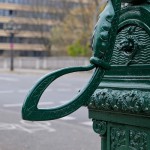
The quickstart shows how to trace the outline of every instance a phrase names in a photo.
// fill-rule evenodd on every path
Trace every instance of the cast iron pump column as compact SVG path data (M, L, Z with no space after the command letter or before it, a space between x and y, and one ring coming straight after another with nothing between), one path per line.
M109 0L103 12L101 13L93 34L92 46L93 50L93 55L90 59L90 65L86 67L75 67L62 69L46 75L38 81L36 85L31 90L27 96L22 109L22 117L26 120L36 121L51 120L60 118L70 114L82 106L87 106L89 111L89 116L93 121L93 128L95 132L99 134L102 138L101 142L102 150L150 150L150 89L150 20L149 22L150 14L150 0ZM41 96L48 86L56 79L65 74L80 71L87 71L96 68L90 80L84 88L68 103L62 106L48 109L39 109L37 106ZM127 7L121 7L121 3L127 3Z

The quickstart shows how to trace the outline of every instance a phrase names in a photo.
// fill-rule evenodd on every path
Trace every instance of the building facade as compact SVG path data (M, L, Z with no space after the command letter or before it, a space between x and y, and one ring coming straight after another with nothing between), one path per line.
M78 1L74 0L0 0L0 54L1 56L8 55L12 49L15 53L15 55L20 56L39 56L43 55L47 56L50 52L51 48L51 44L50 37L51 29L62 21L65 16L65 12L64 9L71 9L75 7L78 7Z

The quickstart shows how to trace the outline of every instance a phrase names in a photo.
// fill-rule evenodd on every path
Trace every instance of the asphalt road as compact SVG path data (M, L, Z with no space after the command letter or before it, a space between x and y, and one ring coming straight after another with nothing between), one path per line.
M34 84L44 73L26 72L27 71L21 72L9 73L11 72L0 72L0 150L92 150L100 149L100 139L98 135L92 130L92 121L88 119L88 113L87 108L81 108L74 113L66 117L62 118L58 120L42 122L31 122L25 121L21 119L21 108L26 95L28 91ZM62 78L57 80L46 90L41 99L40 103L38 107L41 108L46 108L54 106L58 106L63 104L69 101L83 86L89 79L90 75L85 73L81 74L77 73L62 77Z

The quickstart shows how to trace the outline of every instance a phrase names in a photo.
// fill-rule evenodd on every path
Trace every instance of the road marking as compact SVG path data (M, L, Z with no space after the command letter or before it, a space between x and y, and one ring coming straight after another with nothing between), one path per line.
M28 133L33 133L32 130L28 129L27 128L22 126L23 125L15 124L14 125L14 126L16 130L20 130Z
M41 123L34 122L30 122L32 123L22 120L21 119L20 123L15 124L11 123L6 123L0 122L0 131L16 130L18 130L26 132L31 134L32 133L33 133L40 131L44 131L42 130L50 132L54 132L57 131L53 128L52 127L51 123L49 122L39 122Z
M65 88L61 88L56 90L59 92L70 92L72 90L70 89Z
M66 121L71 120L75 120L76 118L75 117L67 116L59 119Z
M19 103L15 104L5 104L2 106L6 108L15 107L22 107L23 105L23 103ZM55 103L51 102L41 102L38 104L38 106L51 105Z
M18 79L5 77L0 77L0 81L1 80L5 81L3 80L8 81L15 82L20 81Z
M63 100L65 101L60 101L60 104L65 104L71 101L67 100Z
M8 108L11 107L22 107L23 105L23 103L20 103L16 104L5 104L2 106Z
M51 124L52 123L46 122L44 123L40 122L42 123L36 122L34 123L39 127L41 127L42 131L44 129L48 131L49 132L55 132L56 130L52 128L50 128ZM38 128L38 130L39 130L39 129ZM35 131L35 130L34 129L34 131Z
M39 102L39 105L50 105L54 104L54 102Z
M93 122L92 121L89 121L85 122L80 123L87 126L92 126L93 124Z
M25 93L29 92L29 89L22 89L17 91L20 93Z
M52 124L51 123L46 121L44 122L30 122L22 120L20 121L23 126L27 128L30 128L30 131L32 131L32 133L38 131L45 130L49 132L53 132L57 131L53 128L51 128Z
M7 94L15 92L12 90L7 90L5 91L0 91L0 94Z
M39 108L44 108L42 107L43 105L45 109L48 108L49 108L49 106L54 104L54 102L39 102L38 107Z
M14 130L15 129L14 125L6 123L0 123L0 130Z

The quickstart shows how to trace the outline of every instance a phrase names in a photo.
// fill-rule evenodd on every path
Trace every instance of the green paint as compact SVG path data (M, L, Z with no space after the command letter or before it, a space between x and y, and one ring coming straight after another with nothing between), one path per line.
M150 22L148 18L150 18L150 5L149 1L127 1L131 3L129 6L122 8L119 19L118 33L117 34L114 48L111 60L111 69L106 72L104 77L101 83L90 99L90 102L88 106L89 112L89 118L93 119L93 127L94 131L100 135L106 141L101 144L103 145L102 150L105 150L106 146L108 150L150 150L150 143L149 145L150 138L150 112L149 114L150 100L149 96L150 94L150 53ZM101 126L105 123L105 127ZM101 134L105 132L105 134Z

